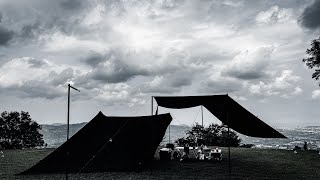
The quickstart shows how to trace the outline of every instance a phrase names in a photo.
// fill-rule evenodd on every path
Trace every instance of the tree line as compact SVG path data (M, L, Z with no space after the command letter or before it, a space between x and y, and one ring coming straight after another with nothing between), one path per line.
M24 111L18 112L17 111L9 112L5 111L1 113L0 120L0 148L5 149L16 149L29 148L36 147L44 145L43 135L39 131L41 130L41 126L36 122L32 120L29 113Z
M184 146L187 144L190 146L200 146L201 144L209 146L215 146L228 147L226 146L236 147L240 145L241 140L237 134L237 133L230 129L229 132L227 127L223 125L214 124L214 123L210 124L207 128L202 126L197 123L196 124L192 126L191 130L188 130L186 133L187 137L179 138L175 141L179 146Z

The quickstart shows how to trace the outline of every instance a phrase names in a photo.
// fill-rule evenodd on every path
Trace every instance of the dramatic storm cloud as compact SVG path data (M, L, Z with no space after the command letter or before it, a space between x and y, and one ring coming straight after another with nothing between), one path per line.
M319 17L320 11L320 1L316 0L306 8L304 10L301 16L301 24L305 27L311 29L315 29L320 28L320 21Z
M290 127L305 125L320 125L317 119L320 115L317 110L320 95L317 84L310 77L312 72L306 68L301 61L305 56L305 51L309 46L311 40L319 37L319 1L306 0L298 1L286 0L282 1L206 0L199 1L185 0L140 0L119 1L109 0L105 1L95 0L31 0L27 1L9 0L1 0L0 5L0 93L1 103L0 110L18 110L30 111L32 117L41 123L65 122L67 84L72 84L82 92L71 91L72 122L88 121L100 110L109 115L148 115L150 110L150 97L158 95L181 95L228 94L254 113L273 126ZM194 122L190 115L198 110L190 109L186 114L182 111L174 112L175 117L185 124L190 124ZM207 124L213 119L207 118Z
M9 30L4 27L1 27L0 25L0 45L7 45L9 41L13 38L14 33L13 32Z

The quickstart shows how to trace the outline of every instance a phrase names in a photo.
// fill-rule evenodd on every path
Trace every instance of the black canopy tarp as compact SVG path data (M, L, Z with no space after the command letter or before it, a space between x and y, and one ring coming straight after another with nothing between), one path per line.
M79 172L106 171L118 171L120 170L133 171L148 161L152 159L154 154L164 135L166 130L172 119L171 114L165 114L152 116L130 117L108 117L99 112L95 117L73 136L69 140L31 168L21 174L51 173L56 172L64 172L67 168L69 172ZM67 152L69 152L69 156L67 158Z
M154 97L157 102L158 106L169 108L179 109L184 108L188 108L202 105L206 108L223 123L227 125L234 130L240 133L248 136L266 138L286 138L286 137L265 123L256 116L251 113L227 95L211 95L209 96L162 96Z

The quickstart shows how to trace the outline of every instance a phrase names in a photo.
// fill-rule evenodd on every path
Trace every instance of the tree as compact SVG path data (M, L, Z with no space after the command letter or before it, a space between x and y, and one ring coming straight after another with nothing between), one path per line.
M40 146L44 145L43 135L39 133L41 126L36 122L32 120L28 112L21 111L21 113L17 112L18 111L10 112L5 111L1 113L0 120L0 148L9 149L15 149L28 148Z
M315 72L312 74L312 78L316 80L319 80L320 76L320 37L317 39L312 40L311 44L311 48L306 50L306 53L310 56L302 60L306 65L309 69L311 69L315 68ZM319 85L320 87L320 83L318 83Z
M207 127L204 127L196 123L186 134L189 135L185 138L180 138L175 141L178 145L183 146L187 144L191 146L195 146L201 144L203 144L211 146L229 146L236 147L240 145L241 140L237 134L234 131L230 130L228 134L228 128L222 125L215 124L211 124Z

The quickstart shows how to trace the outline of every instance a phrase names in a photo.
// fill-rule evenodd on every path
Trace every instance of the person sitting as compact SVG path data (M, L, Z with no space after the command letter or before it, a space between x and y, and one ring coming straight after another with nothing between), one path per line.
M189 158L189 146L187 143L184 147L184 151L180 160L181 161Z
M304 150L308 150L308 146L306 141L305 140L303 148Z
M202 143L199 150L198 149L199 156L199 160L204 160L205 159L204 148L203 150L204 146Z
M180 159L181 158L181 154L179 150L175 149L173 152L172 157L173 160Z
M189 144L186 144L184 148L184 150L187 156L189 156Z
M200 156L202 153L202 152L201 148L198 148L197 153L197 157L195 157L199 160L200 160Z

